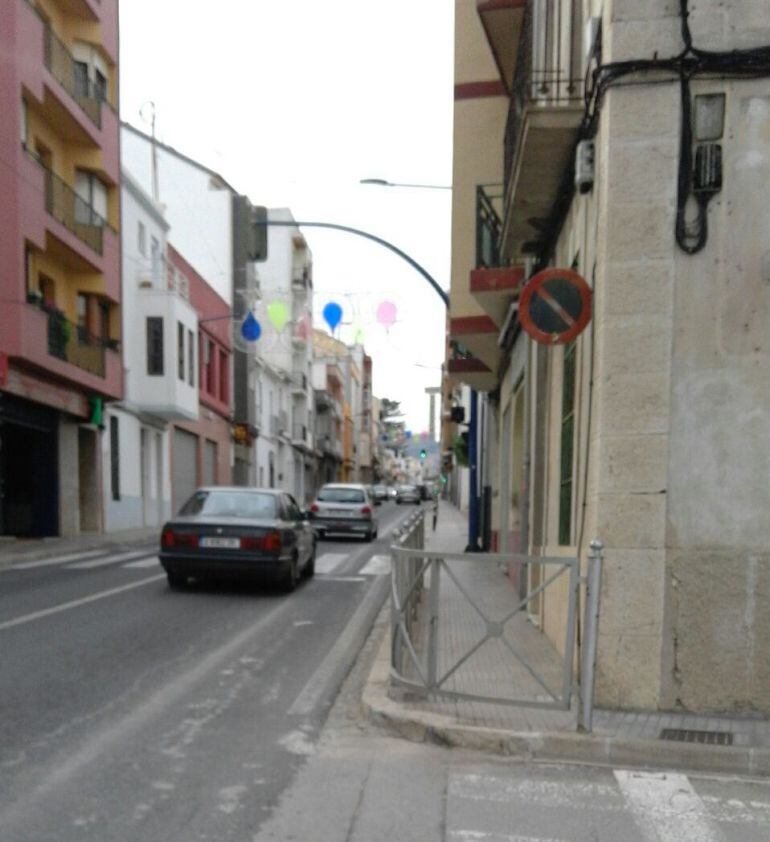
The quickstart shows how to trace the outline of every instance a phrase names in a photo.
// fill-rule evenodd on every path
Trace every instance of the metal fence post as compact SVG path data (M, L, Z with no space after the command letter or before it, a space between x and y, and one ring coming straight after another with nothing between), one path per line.
M578 730L591 733L592 727L597 644L603 557L603 542L597 538L590 542L587 577L581 684L582 685L581 704L578 716Z
M430 561L430 585L428 597L429 607L427 666L428 690L433 690L436 684L437 676L437 666L438 654L437 650L438 636L439 606L439 585L441 560L433 557Z

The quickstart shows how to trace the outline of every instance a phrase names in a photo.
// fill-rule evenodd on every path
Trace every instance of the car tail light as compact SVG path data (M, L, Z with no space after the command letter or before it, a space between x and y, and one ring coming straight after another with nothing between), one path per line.
M281 533L275 529L262 535L250 536L243 537L241 540L241 548L246 550L275 551L280 551L282 547Z
M172 528L167 528L163 530L161 538L161 544L163 548L185 547L188 548L197 548L199 544L199 536L192 533L187 533L175 532Z
M319 511L319 506L315 503L313 503L310 507L310 512L315 513Z
M361 508L361 513L364 514L371 514L372 511L370 506L366 505Z

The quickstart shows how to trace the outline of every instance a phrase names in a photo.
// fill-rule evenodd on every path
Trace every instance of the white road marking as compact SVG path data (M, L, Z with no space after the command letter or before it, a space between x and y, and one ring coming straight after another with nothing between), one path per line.
M449 834L450 838L460 842L565 842L565 840L558 840L554 838L549 838L493 833L471 830L451 830Z
M0 623L0 631L21 625L55 614L118 594L166 578L164 574L143 579L129 584L103 591L75 600L67 602L25 615Z
M374 576L389 575L391 571L391 560L389 555L374 555L364 567L358 571L360 575L369 575Z
M326 655L294 701L288 711L289 715L308 715L317 707L328 688L331 680L340 663L344 663L366 624L373 608L382 597L381 588L378 588L379 583L373 583L363 598L355 612Z
M92 551L72 553L67 555L51 558L42 559L35 561L19 563L4 569L9 570L23 570L55 565L64 564L70 561L88 558L103 554L105 550L100 549Z
M703 802L693 788L686 776L672 773L645 773L616 770L615 774L618 784L639 828L647 842L717 842L723 838L707 817L707 811Z
M295 621L293 624L294 627L298 627L305 626L314 625L314 621L305 620L303 621Z
M109 556L67 565L66 569L71 570L87 570L118 563L127 559L133 559L137 558L137 551L131 551Z
M316 574L322 575L331 573L335 569L348 557L349 553L325 553L316 559L315 570Z
M328 582L361 582L366 581L366 578L362 576L324 576L321 581Z
M291 753L304 756L312 755L315 751L315 746L311 743L302 731L296 730L287 734L278 740L278 744Z
M490 775L474 774L451 775L449 782L449 793L454 797L478 801L486 801L504 803L520 800L529 805L552 808L586 809L617 812L624 808L616 786L603 784L578 781L567 783L557 781L531 780L513 780Z
M159 560L157 555L146 558L144 558L131 562L127 563L121 566L128 568L147 568L159 565Z

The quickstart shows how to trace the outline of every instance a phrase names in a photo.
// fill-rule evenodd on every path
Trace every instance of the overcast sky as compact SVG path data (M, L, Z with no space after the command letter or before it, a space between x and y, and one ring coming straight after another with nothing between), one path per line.
M220 0L121 0L121 117L146 131L140 112L144 102L155 101L158 138L217 171L256 204L291 208L295 218L340 223L365 230L393 243L421 264L447 291L449 286L451 191L361 186L360 178L378 177L397 182L450 185L451 177L454 0ZM314 257L315 323L328 329L320 315L326 302L337 301L344 310L341 338L350 342L357 330L374 361L374 394L401 401L409 428L419 432L428 428L428 399L423 389L440 384L446 311L438 295L418 273L390 251L353 235L310 228L304 231ZM386 299L397 305L397 322L387 331L376 319L377 306Z

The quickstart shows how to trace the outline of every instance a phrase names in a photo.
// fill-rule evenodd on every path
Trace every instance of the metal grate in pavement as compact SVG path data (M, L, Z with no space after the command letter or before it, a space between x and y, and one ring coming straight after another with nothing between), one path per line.
M712 745L729 746L733 745L733 734L730 732L666 728L661 730L660 739L674 741Z

